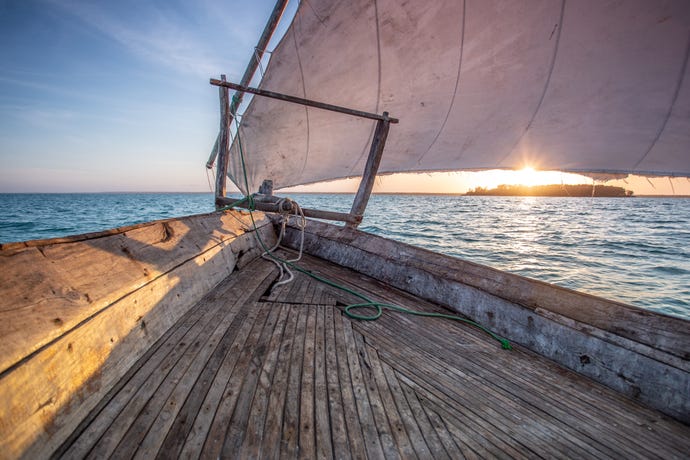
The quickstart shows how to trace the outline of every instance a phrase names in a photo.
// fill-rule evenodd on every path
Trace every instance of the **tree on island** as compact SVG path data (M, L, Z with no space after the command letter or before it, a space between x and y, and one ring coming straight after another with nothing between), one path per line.
M537 196L560 197L630 197L634 193L621 187L614 186L582 184L574 185L568 185L560 184L531 186L502 184L495 188L489 189L482 187L478 187L467 192L466 195L481 196Z

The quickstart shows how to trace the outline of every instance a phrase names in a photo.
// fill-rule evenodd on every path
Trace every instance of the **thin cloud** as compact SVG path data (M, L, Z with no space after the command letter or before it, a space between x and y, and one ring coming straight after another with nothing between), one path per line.
M186 17L182 12L171 7L172 3L164 3L165 9L146 2L133 2L124 6L120 2L116 2L117 10L113 10L112 4L95 4L84 2L54 2L55 6L63 9L89 27L121 45L138 58L165 66L178 73L204 77L218 73L225 66L215 50L190 27L193 18Z

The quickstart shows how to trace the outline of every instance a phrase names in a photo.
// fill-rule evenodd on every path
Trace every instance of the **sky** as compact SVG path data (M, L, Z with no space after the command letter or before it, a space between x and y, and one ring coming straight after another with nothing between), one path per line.
M239 81L274 4L274 0L201 0L193 1L163 0L72 1L66 0L0 0L0 192L145 191L209 191L205 165L219 126L218 89L209 84L209 79L227 73L229 81Z
M205 165L219 128L218 90L207 82L225 73L230 81L239 81L271 10L275 0L194 0L138 0L0 0L0 192L210 191L212 180ZM462 193L477 186L491 187L503 183L591 183L591 179L560 173L529 174L491 171L480 173L444 173L388 176L377 179L376 192L411 192ZM612 184L634 189L637 194L690 194L690 180L633 178ZM311 191L355 191L358 181L349 180L293 189ZM298 0L291 0L285 17L291 17Z

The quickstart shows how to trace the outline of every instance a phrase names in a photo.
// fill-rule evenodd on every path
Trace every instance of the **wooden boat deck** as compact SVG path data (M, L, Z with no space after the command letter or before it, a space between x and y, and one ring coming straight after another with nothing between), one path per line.
M259 259L228 277L169 330L106 396L55 454L69 458L198 458L265 458L288 457L319 458L494 458L687 458L690 448L690 428L522 348L506 351L482 332L454 321L409 316L387 311L379 321L354 321L343 315L342 306L359 300L298 273L295 282L268 292L278 273L273 263ZM306 255L301 265L377 299L418 310L443 311L438 307L351 271Z

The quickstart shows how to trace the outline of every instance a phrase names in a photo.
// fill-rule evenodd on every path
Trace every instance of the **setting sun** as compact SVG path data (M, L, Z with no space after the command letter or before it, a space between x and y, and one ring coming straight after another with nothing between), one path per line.
M533 167L527 166L520 170L515 173L515 181L521 185L530 186L536 185L540 185L544 179L543 175L535 170Z

